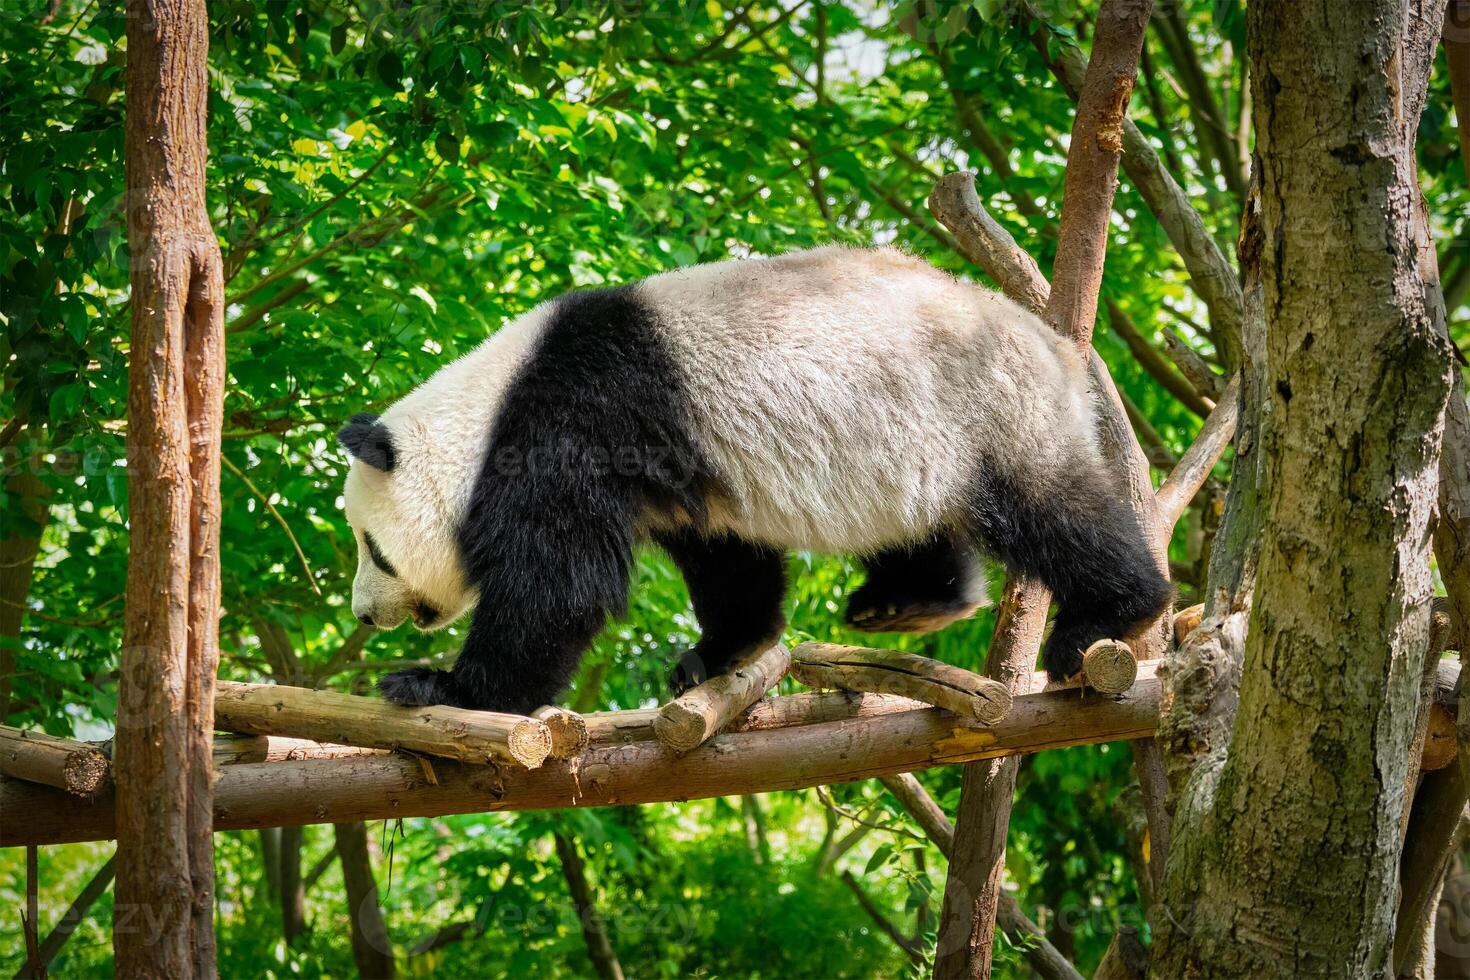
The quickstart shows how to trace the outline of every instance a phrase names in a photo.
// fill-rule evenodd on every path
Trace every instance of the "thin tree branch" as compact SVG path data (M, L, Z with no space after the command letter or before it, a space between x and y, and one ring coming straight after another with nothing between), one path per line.
M1043 980L1081 980L1081 975L1009 895L1001 891L998 906L997 923L1026 958L1032 967ZM949 858L954 847L955 829L938 805L912 773L882 777L881 782L895 797L945 857Z
M42 977L50 964L76 929L87 916L91 908L110 886L116 873L116 854L107 860L89 880L40 945L36 964L28 963L16 975L16 979Z
M1244 302L1236 273L1184 191L1164 167L1148 140L1132 122L1125 119L1122 128L1123 156L1121 165L1177 251L1191 277L1190 283L1210 311L1213 337L1229 368L1239 364ZM1022 8L1039 25L1032 31L1032 41L1064 88L1077 99L1088 69L1088 59L1069 38L1054 36L1034 10ZM1054 39L1057 45L1054 57L1049 46Z
M555 845L576 910L589 957L601 980L623 980L623 969L609 937L605 922L597 908L595 896L586 876L584 863L572 839L561 830L553 834Z
M924 962L924 952L920 944L899 929L879 908L863 889L851 871L844 871L841 876L842 881L854 895L862 909L884 934L907 955L915 965L922 966Z
M1108 299L1106 303L1111 329L1123 341L1146 372L1183 405L1202 419L1208 416L1215 406L1203 396L1188 379L1175 370L1171 362L1150 343L1131 319L1114 300Z
M321 590L316 582L314 573L299 542L283 517L265 493L235 464L226 456L222 454L221 461L225 467L235 474L260 501L287 536L295 551L309 583L316 594L321 596Z

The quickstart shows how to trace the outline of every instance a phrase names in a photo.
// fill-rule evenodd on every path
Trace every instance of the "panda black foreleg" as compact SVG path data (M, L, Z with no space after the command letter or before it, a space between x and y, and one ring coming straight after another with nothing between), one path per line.
M692 530L657 533L654 540L667 551L683 574L701 630L701 640L681 656L668 681L675 694L721 673L742 656L778 639L785 625L782 607L786 589L785 556L781 551L748 542L732 535L704 535Z
M850 596L845 621L855 629L870 632L932 632L971 615L987 601L983 573L972 544L948 533L941 533L930 540L913 545L879 552L862 560L867 570L867 581Z
M482 599L474 611L467 639L450 671L417 668L388 675L379 682L379 689L388 701L406 705L445 704L458 707L526 714L540 706L555 702L571 681L583 655L606 621L609 610L590 605L572 609L556 600L568 586L565 582L544 583L551 601L509 608Z
M553 469L535 481L512 479L485 482L460 534L467 575L478 585L479 595L466 641L451 671L410 670L387 676L378 685L389 701L414 705L441 703L484 710L525 713L552 702L566 689L584 653L609 618L626 608L634 536L632 509L620 487L588 481L579 474Z
M1080 671L1084 651L1100 638L1122 639L1162 612L1172 600L1172 588L1161 572L1130 507L1099 467L1082 464L1075 468L1073 483L1048 493L1025 492L994 473L985 474L978 484L974 510L977 537L1014 571L1037 578L1050 590L1060 610L1043 650L1042 662L1052 680L1065 680Z

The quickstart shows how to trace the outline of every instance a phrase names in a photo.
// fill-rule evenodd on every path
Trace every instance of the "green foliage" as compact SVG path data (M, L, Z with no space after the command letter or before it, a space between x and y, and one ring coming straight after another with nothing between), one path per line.
M338 502L344 464L331 433L352 412L380 408L513 316L556 294L742 252L778 252L820 242L897 242L956 272L974 276L922 208L935 176L960 166L978 169L981 198L1045 269L1053 257L1071 105L1007 3L870 6L831 0L742 6L717 0L543 4L511 0L213 0L209 204L227 262L229 378L223 483L223 677L364 688L398 660L451 658L460 633L358 635L347 605L355 551ZM7 478L33 472L49 493L39 563L27 593L24 633L0 641L20 655L6 721L66 735L105 736L114 710L127 544L126 409L129 306L123 144L123 7L115 3L30 0L0 10L0 350L0 445ZM763 865L745 844L738 801L585 812L413 820L377 866L390 928L409 976L583 975L590 971L549 834L560 827L580 840L628 975L896 976L912 970L836 877L812 870L834 820L840 838L858 816L882 825L839 862L905 931L923 906L932 932L944 861L875 785L834 788L835 818L812 792L763 799L773 858ZM1022 770L1008 856L1011 884L1085 971L1096 964L1119 918L1138 915L1133 863L1113 809L1131 774L1116 746L1042 754ZM255 835L218 835L221 975L339 976L353 973L340 873L331 869L308 894L309 935L287 948ZM664 559L642 558L629 615L599 638L570 697L584 708L653 704L676 652L696 633L681 581ZM1104 286L1153 343L1171 329L1207 358L1215 356L1206 315L1158 224L1126 179L1120 186ZM1132 109L1229 255L1241 204L1204 160L1198 112L1174 81L1180 72L1155 37ZM1421 174L1457 304L1469 293L1468 197L1443 72L1435 74L1421 130ZM1181 9L1212 92L1232 127L1242 116L1243 21L1237 0L1193 0ZM844 559L793 555L792 637L857 640L840 623L856 568ZM1178 454L1199 426L1101 324L1095 341L1124 392ZM42 920L51 924L108 852L91 845L50 849L42 856ZM932 637L879 637L879 642L978 667L994 622L984 615ZM104 975L111 966L105 898L53 967L56 975ZM1093 4L1040 4L1057 34L1087 40ZM13 478L0 502L4 535L42 533ZM431 954L405 954L418 939L465 919L484 928ZM22 905L23 856L0 852L0 906ZM14 970L22 947L13 915L1 926L0 969ZM923 777L951 813L959 792L957 771ZM1179 534L1172 557L1197 569L1203 535ZM332 846L326 827L308 831L307 867ZM1003 949L1001 972L1024 975L1017 950ZM993 136L1009 174L985 156Z

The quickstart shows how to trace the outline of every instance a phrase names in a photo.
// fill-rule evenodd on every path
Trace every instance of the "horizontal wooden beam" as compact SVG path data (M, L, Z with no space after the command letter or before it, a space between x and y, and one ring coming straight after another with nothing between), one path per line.
M534 771L511 765L476 765L393 754L220 766L215 785L215 829L223 830L477 812L651 803L796 789L1067 746L1149 737L1157 725L1160 686L1150 664L1141 664L1139 683L1117 698L1071 688L1017 697L1010 714L991 729L965 728L953 714L888 696L796 695L807 705L820 701L823 716L834 719L815 724L726 733L681 756L655 739L593 745L572 760L550 760ZM0 847L109 839L113 833L113 803L109 792L89 804L51 788L8 778L0 781ZM891 711L873 714L863 706L870 697ZM776 698L757 703L752 712L789 699ZM781 717L779 706L766 712Z
M215 790L215 830L225 830L479 812L652 803L797 789L1070 746L1147 738L1156 731L1161 686L1153 662L1140 662L1138 682L1122 696L1108 696L1073 687L1016 696L1010 715L991 728L966 728L955 715L892 695L809 692L759 701L726 732L681 756L655 740L651 727L656 710L586 715L593 743L574 760L550 760L536 771L513 765L469 764L389 753L319 757L346 749L269 739L263 745L235 740L224 758L281 760L218 766ZM113 799L108 788L89 801L37 783L0 777L0 847L112 839ZM1443 661L1435 693L1436 709L1451 706L1459 665Z

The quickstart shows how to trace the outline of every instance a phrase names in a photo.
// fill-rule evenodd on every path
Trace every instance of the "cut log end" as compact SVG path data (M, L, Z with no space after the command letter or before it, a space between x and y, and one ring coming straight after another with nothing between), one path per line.
M664 706L652 723L656 739L675 752L686 752L696 747L706 739L707 720L702 713L675 700Z
M1176 647L1181 646L1192 631L1201 624L1204 608L1203 604L1196 604L1182 610L1175 614L1172 623L1172 630Z
M553 739L548 725L539 720L528 717L512 726L507 738L507 748L511 757L528 769L535 769L541 766L552 751Z
M1441 769L1453 762L1457 754L1456 724L1455 719L1443 705L1434 704L1429 707L1430 714L1421 757L1421 770L1427 772Z
M532 717L544 723L550 735L550 755L553 759L564 760L575 757L589 744L590 738L588 726L584 718L575 712L555 706L545 706L532 713Z
M970 698L971 712L974 721L984 726L991 726L1001 723L1012 711L1013 697L1009 689L1003 684L986 679L987 683Z
M1128 645L1116 640L1105 639L1095 642L1084 654L1082 673L1087 686L1100 693L1109 694L1122 694L1129 690L1136 680L1138 671L1137 662Z
M94 795L107 784L110 776L110 763L106 755L94 748L72 752L65 761L63 766L64 788L69 792L79 796L89 797Z

